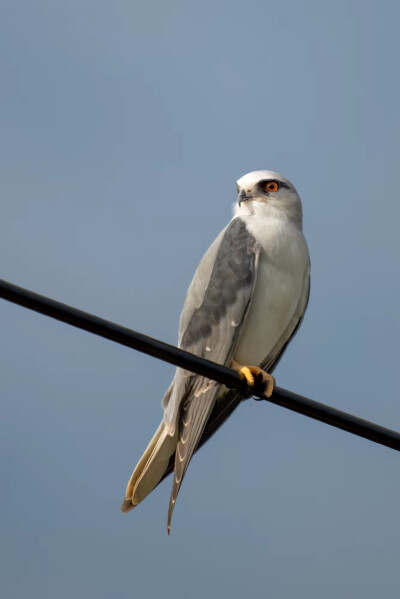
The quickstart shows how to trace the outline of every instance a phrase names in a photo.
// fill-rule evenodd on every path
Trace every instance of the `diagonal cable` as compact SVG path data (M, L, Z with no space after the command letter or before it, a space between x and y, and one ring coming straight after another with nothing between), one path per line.
M122 326L25 289L0 279L0 297L14 303L105 338L217 381L231 388L237 389L246 397L255 395L256 399L268 401L385 446L400 451L400 433L383 427L321 403L276 386L271 397L267 398L263 395L264 387L258 380L251 389L236 371L202 358L180 349Z

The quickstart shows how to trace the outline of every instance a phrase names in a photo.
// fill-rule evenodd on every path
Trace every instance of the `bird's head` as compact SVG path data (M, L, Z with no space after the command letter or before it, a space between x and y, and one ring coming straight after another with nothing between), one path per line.
M302 219L302 210L301 201L294 186L289 181L279 174L275 172L266 170L262 170L249 173L240 178L237 182L238 199L235 208L235 216L253 215L260 216L267 216L279 213L283 213L290 219L294 221L301 227Z

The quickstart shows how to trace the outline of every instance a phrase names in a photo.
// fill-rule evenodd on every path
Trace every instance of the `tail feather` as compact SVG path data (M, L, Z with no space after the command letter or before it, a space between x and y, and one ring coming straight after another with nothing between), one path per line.
M154 435L132 474L126 489L126 497L121 506L121 510L124 514L129 511L144 499L158 484L167 470L170 458L175 451L177 439L177 430L174 436L169 435L163 421L161 423Z

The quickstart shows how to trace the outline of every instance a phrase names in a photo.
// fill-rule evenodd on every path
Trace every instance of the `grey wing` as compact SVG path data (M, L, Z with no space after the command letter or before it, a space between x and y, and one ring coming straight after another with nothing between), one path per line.
M235 218L216 240L201 262L188 292L181 317L179 336L179 346L186 350L221 364L229 365L250 306L257 274L260 248L253 236L248 232L244 222L239 218ZM165 410L164 421L173 430L175 423L179 426L174 468L175 472L170 504L168 522L169 528L173 509L183 478L190 460L197 447L214 406L220 385L209 379L178 369L173 383L169 391L168 400L164 405Z
M254 237L249 233L244 222L239 218L234 218L217 239L219 248L211 247L202 260L188 291L181 317L179 331L179 347L220 363L226 363L232 350L232 346L245 319L255 284L260 248Z

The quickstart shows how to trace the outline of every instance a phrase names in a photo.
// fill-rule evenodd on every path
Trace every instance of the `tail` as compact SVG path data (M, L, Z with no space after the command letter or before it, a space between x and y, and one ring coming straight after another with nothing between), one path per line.
M168 467L169 460L175 451L177 440L177 430L174 436L169 435L163 421L161 423L154 435L132 474L126 489L126 497L121 506L121 511L124 513L128 512L143 500L157 485L163 477Z

